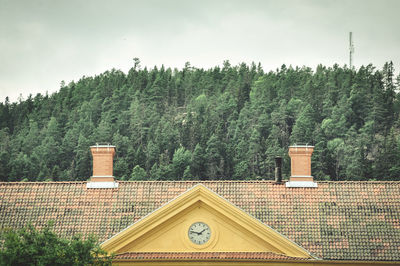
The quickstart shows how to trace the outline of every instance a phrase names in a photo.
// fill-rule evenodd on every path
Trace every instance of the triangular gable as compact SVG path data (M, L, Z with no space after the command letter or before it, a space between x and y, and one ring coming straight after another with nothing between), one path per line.
M295 257L312 258L309 252L276 231L251 216L199 183L192 188L135 223L101 244L102 248L110 253L137 252L253 252L270 252ZM210 237L205 243L197 244L192 242L189 238L189 228L196 222L203 222L211 229Z

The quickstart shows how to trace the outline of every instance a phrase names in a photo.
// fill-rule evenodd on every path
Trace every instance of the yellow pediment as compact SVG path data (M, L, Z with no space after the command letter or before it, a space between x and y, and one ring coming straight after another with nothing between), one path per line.
M311 258L309 252L271 228L246 213L204 186L199 184L127 228L103 243L101 247L109 253L140 252L271 252L294 257ZM202 223L200 228L193 224Z

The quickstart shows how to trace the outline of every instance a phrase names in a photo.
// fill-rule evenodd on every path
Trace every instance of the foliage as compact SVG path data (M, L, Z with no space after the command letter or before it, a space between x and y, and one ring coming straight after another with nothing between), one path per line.
M138 165L137 165L133 168L131 178L130 180L144 180L146 177L146 171Z
M91 175L91 161L89 146L99 142L111 143L117 146L114 173L119 179L152 179L156 180L177 179L272 179L274 174L274 156L283 156L283 174L288 176L290 170L287 150L289 145L306 143L315 145L312 170L316 178L338 180L400 179L400 76L395 79L393 65L390 61L380 71L371 65L361 67L357 70L335 65L331 67L318 66L315 71L307 67L295 68L284 65L275 71L265 72L259 64L233 66L226 60L223 65L208 69L194 68L188 62L182 70L166 68L141 69L139 58L135 58L133 67L126 73L114 69L93 77L84 77L67 85L63 84L58 92L51 95L36 95L12 104L6 99L0 106L0 181L16 181L26 179L30 181L51 180L85 180Z
M40 230L36 230L31 224L27 227L16 231L10 230L4 230L1 232L0 259L0 265L111 265L111 257L104 257L107 253L99 247L93 237L83 240L79 237L75 236L70 240L64 239L57 236L51 229L51 224Z

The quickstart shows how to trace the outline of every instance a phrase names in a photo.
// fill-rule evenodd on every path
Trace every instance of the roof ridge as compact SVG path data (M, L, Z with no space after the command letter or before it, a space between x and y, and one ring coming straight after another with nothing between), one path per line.
M89 182L87 181L12 181L10 182L0 182L0 184L66 184L83 184Z
M277 183L273 180L131 180L133 181L127 180L115 180L116 182L123 183ZM2 181L0 184L84 184L90 181L86 180L84 181L16 181L6 182ZM375 180L371 181L367 180L352 180L330 181L322 181L316 180L316 182L321 183L371 183L375 184L384 183L400 183L400 180ZM282 182L286 182L289 180L285 180Z

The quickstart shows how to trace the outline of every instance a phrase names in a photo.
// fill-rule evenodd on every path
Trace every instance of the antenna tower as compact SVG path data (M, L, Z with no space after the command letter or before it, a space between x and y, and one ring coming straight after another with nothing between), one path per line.
M353 67L353 60L354 46L352 36L352 32L350 32L349 35L349 66L351 70Z

